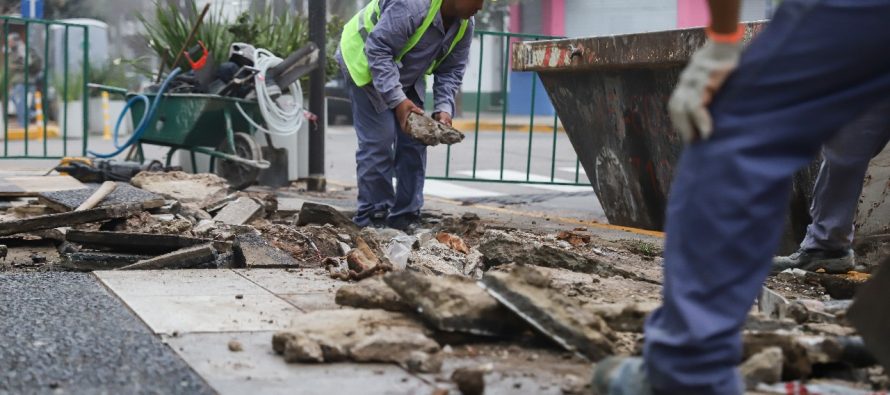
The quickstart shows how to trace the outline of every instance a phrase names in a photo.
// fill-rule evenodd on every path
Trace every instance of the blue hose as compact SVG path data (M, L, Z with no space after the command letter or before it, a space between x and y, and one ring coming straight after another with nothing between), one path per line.
M161 85L154 99L151 103L140 122L136 127L132 136L128 139L124 145L118 147L118 142L119 128L127 112L137 101L149 102L148 96L143 95L139 95L132 98L128 101L117 121L114 131L114 143L117 151L107 154L100 154L89 150L88 153L98 158L111 158L117 156L141 138L147 128L150 120L154 118L156 112L164 92L167 88L168 84L181 72L181 68L175 68L170 73Z

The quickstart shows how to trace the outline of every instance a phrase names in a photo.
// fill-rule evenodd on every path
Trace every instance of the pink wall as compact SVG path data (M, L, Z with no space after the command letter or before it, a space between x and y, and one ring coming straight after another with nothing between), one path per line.
M541 8L542 22L541 26L543 35L560 36L565 36L565 4L564 0L543 0L541 3Z
M520 3L510 4L509 11L509 32L514 33L521 33L522 29L522 18L521 7Z
M706 26L709 22L709 15L706 0L677 0L677 28L683 28L701 26Z

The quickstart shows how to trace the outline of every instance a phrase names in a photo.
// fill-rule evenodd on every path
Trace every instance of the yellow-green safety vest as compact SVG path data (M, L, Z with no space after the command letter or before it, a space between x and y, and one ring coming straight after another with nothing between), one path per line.
M352 79L357 86L361 87L369 84L373 80L365 51L365 42L369 34L375 26L380 16L379 0L372 0L369 4L357 13L344 27L340 42L341 55ZM419 42L439 12L442 4L442 0L431 0L430 10L419 28L409 39L405 46L394 60L398 63ZM450 54L463 37L468 25L469 20L462 20L457 34L453 41L450 45L446 54L442 58L434 60L427 71L427 75L431 75Z

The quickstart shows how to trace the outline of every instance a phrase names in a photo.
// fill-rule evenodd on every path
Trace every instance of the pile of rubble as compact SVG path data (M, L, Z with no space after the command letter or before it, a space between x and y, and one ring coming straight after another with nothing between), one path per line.
M331 277L345 282L335 296L340 309L306 313L295 326L274 336L271 346L289 362L322 363L344 361L393 363L452 384L464 393L482 393L486 378L500 367L489 362L459 365L449 362L460 356L492 350L493 354L526 358L534 371L537 358L550 359L561 369L557 381L565 393L588 393L590 364L612 354L640 354L644 319L661 301L661 251L657 245L640 240L606 240L582 227L553 234L538 234L483 220L477 214L427 213L422 228L413 235L391 229L357 228L344 211L328 205L302 201L298 209L280 209L276 193L256 191L233 192L223 179L209 174L143 172L129 183L40 193L35 198L10 202L0 220L0 254L9 256L0 270L118 270L208 268L324 268ZM857 272L839 275L790 271L770 278L748 321L744 335L745 361L740 366L750 389L765 393L785 393L786 383L807 380L809 386L852 394L861 389L887 388L890 382L850 325L846 313L852 297L870 275Z

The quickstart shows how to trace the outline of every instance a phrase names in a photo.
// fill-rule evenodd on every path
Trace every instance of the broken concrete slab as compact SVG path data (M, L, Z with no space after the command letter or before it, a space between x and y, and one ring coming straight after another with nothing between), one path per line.
M435 146L439 144L451 145L461 142L465 138L464 134L452 127L437 121L425 115L413 113L410 113L408 117L408 126L407 131L411 136L425 145L430 146Z
M257 201L248 197L240 197L234 201L229 203L218 212L213 218L214 221L220 222L231 225L244 225L255 219L260 218L264 212L264 206Z
M33 231L64 227L86 223L97 222L120 218L126 218L143 210L141 204L124 204L97 208L78 212L70 212L32 217L31 218L0 222L0 236L5 236Z
M142 270L165 269L183 269L192 268L206 263L215 262L218 256L218 252L212 243L185 248L152 258L140 261L128 266L121 267L119 270Z
M414 368L423 371L434 371L442 366L431 362L432 354L439 351L439 345L429 337L430 333L421 323L404 314L379 310L363 310L343 309L339 310L316 311L302 315L299 321L295 321L290 329L275 334L272 339L273 350L284 357L286 361L314 363L350 360L361 362L396 362L406 368Z
M348 217L330 206L309 202L304 202L298 215L297 226L304 226L312 224L319 225L331 224L336 227L345 229L352 232L356 232L360 229Z
M96 207L104 207L122 204L133 203L140 203L145 210L163 207L166 203L163 197L157 194L134 187L128 183L118 182L116 188ZM46 192L38 194L38 202L58 212L65 212L72 211L81 204L100 187L96 184L86 184L86 189L80 189L61 191Z
M509 272L487 272L480 284L496 299L532 326L564 348L592 361L597 361L607 356L614 354L615 346L613 342L614 336L611 330L602 318L578 304L576 300L558 293L549 288L551 279L541 272L529 266L516 266Z
M782 367L784 359L782 349L777 347L769 347L753 355L744 362L739 368L741 374L745 381L747 391L754 391L760 383L773 384L779 382L782 377Z
M82 271L108 270L115 269L130 265L153 257L150 255L146 255L106 252L84 251L63 254L60 266L67 269Z
M261 268L289 268L300 267L301 263L284 251L271 245L262 237L255 233L245 233L236 236L233 248L235 255L235 259L238 267Z
M363 309L379 309L397 312L411 312L416 310L401 300L401 297L383 280L382 276L374 276L353 284L344 285L337 291L335 301L338 305Z
M65 241L80 244L87 248L99 249L148 255L158 255L174 251L183 248L212 242L212 240L177 235L124 232L92 231L69 230L65 235Z
M425 321L437 329L449 332L461 332L486 336L502 336L514 334L522 330L524 326L514 315L472 280L461 276L432 277L407 271L386 274L383 280L400 296L402 301L415 309Z
M144 190L159 194L170 199L174 199L184 203L196 203L203 207L228 195L229 186L224 179L214 174L203 173L199 174L191 174L179 171L172 172L141 172L130 180L131 184Z

